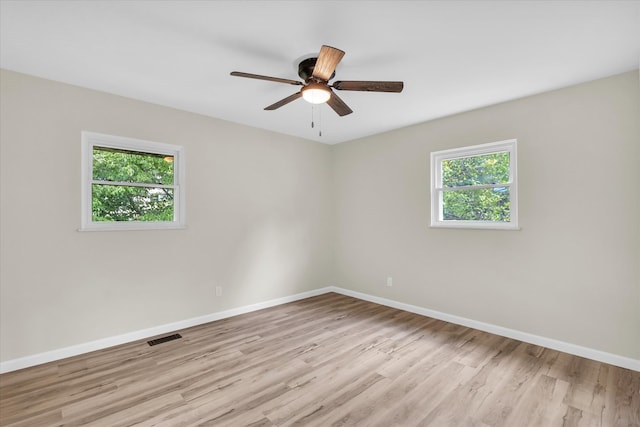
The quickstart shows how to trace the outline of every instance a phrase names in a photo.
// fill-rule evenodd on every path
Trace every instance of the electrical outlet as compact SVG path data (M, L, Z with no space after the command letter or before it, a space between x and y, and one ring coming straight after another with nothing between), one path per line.
M388 287L392 287L393 285L393 280L391 276L389 276L387 277L387 281L386 283Z
M215 292L216 296L222 296L222 286L216 286L215 288Z

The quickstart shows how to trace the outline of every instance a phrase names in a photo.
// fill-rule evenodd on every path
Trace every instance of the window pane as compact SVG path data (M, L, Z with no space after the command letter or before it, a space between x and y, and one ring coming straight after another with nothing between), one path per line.
M443 192L443 220L474 221L489 221L510 222L510 192L509 187L501 187L497 188L468 190L446 191Z
M476 185L509 183L510 169L510 158L508 152L503 152L484 155L450 159L442 161L442 186L451 188L455 187Z
M93 184L92 189L92 201L93 221L109 222L118 221L174 221L174 198L173 189L137 187L110 185Z
M173 156L158 154L145 153L99 147L94 147L93 152L93 179L96 180L118 182L132 182L154 184L173 185L174 181L174 171Z

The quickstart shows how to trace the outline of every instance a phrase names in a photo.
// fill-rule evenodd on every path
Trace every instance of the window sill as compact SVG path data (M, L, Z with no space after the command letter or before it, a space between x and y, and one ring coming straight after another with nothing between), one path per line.
M429 228L442 229L455 229L478 230L487 230L510 231L518 231L522 229L517 225L500 225L488 223L482 224L464 224L456 223L446 224L438 223L436 224L431 224Z
M108 223L110 224L105 224L86 226L81 227L77 230L81 232L127 231L163 230L174 230L187 229L186 225L177 224L155 223L116 223L118 224Z

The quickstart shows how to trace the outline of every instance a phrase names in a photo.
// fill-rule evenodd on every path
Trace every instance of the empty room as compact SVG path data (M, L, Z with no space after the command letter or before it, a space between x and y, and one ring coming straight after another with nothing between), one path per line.
M0 427L99 426L311 426L640 427L640 1L346 1L0 0Z

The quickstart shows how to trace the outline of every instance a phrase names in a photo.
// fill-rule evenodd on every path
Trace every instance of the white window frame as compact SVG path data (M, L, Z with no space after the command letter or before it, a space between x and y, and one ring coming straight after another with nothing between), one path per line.
M491 229L502 230L518 230L518 202L517 179L517 139L503 141L432 152L430 157L431 161L431 227L446 228ZM510 221L475 221L443 220L443 193L448 190L442 187L442 162L446 160L468 157L472 157L503 152L510 152L510 175L508 183L467 186L463 189L477 189L499 187L508 187L510 196Z
M81 224L80 231L144 230L173 229L185 228L185 197L184 184L185 180L184 153L183 147L175 145L111 135L82 131L81 135L82 145L81 153L82 159L81 206ZM174 169L174 183L171 187L174 192L174 221L121 221L111 222L93 221L92 202L93 166L93 151L95 146L155 154L159 154L173 157Z

